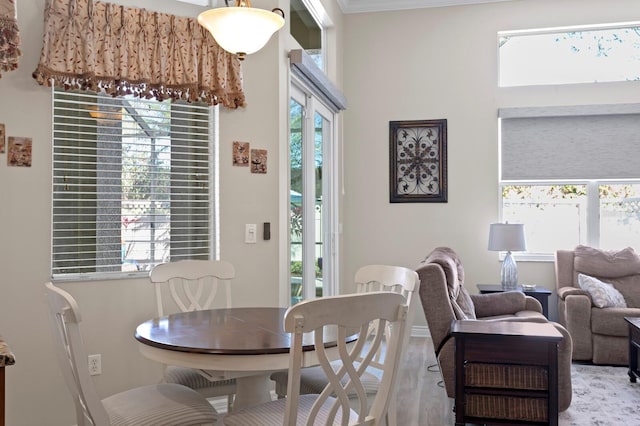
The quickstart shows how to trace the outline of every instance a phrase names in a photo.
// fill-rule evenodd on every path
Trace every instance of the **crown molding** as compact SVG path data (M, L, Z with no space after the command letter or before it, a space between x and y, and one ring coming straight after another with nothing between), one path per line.
M514 0L336 0L344 14L389 11L428 8L465 5L509 1ZM218 7L225 6L225 0L177 0L182 2L189 3L201 6Z
M467 5L507 1L513 0L337 0L337 1L344 14L371 12L375 12L414 9L452 6Z

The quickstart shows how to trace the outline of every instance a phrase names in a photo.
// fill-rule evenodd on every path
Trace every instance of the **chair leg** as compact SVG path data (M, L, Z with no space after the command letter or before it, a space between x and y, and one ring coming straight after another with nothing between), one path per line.
M387 426L397 426L397 396L395 396L390 399L389 405L386 416L386 420Z
M229 414L232 410L233 403L234 397L234 395L228 395L227 398L227 411Z

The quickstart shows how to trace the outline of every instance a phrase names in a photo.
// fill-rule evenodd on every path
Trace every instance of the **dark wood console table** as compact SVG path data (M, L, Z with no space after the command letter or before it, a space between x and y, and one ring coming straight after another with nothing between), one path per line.
M558 343L562 340L562 336L551 323L524 323L501 321L464 320L452 322L451 332L455 339L455 426L464 426L467 422L489 425L558 425Z

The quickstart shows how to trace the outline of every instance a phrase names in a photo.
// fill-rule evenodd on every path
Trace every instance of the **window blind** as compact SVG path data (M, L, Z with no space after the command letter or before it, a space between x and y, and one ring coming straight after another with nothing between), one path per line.
M54 90L53 103L53 203L52 216L52 278L68 278L118 276L148 272L155 264L183 259L207 259L211 255L214 212L211 189L213 184L211 128L213 115L208 106L201 104L114 97L86 92L69 92Z
M500 109L500 150L501 180L631 179L640 177L640 104L626 104L628 105Z

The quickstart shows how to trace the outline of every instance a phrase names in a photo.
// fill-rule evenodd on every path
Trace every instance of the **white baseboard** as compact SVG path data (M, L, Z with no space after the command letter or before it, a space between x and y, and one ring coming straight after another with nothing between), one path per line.
M428 326L413 326L411 332L411 337L422 337L429 338L431 337L429 331Z

